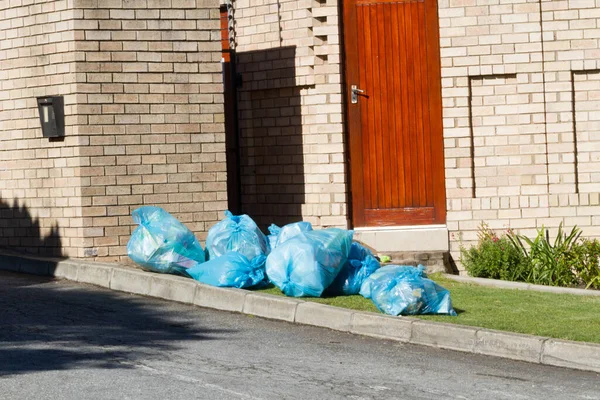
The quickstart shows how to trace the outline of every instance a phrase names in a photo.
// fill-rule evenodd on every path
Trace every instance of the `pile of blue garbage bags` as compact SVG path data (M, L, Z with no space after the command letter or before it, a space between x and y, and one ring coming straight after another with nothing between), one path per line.
M353 240L353 231L336 228L314 230L309 222L297 222L280 227L273 224L269 228L269 235L265 236L253 220L247 215L234 215L227 211L224 219L209 229L204 250L191 230L163 209L152 206L144 206L133 211L134 222L139 225L133 233L127 247L129 257L144 269L155 272L187 276L205 284L222 287L249 288L259 288L274 285L289 297L310 297L355 295L359 294L373 301L377 308L386 314L397 315L438 314L457 315L452 307L449 291L428 279L423 267L390 265L382 266L370 250Z

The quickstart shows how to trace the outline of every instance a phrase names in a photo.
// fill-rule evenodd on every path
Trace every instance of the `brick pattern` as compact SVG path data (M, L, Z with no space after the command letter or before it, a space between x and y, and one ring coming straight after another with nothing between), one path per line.
M126 260L126 246L132 227L131 212L141 205L158 205L173 213L202 238L226 207L226 173L218 0L154 0L108 1L90 0L59 1L27 6L28 0L0 1L3 27L15 27L2 31L14 48L5 51L14 61L2 65L2 89L15 99L3 104L1 121L11 120L0 128L9 131L11 140L2 140L0 152L2 159L10 159L17 171L3 172L8 179L1 184L3 198L24 198L22 203L39 215L42 226L57 226L67 254L80 257L100 257L106 260ZM67 130L65 142L42 141L33 96L48 93L65 94ZM33 182L34 174L41 174L40 189L23 193ZM40 160L32 170L23 170L22 163L25 159ZM40 15L27 18L34 10L40 9ZM41 211L55 218L48 221ZM39 77L36 83L31 83L32 77ZM57 33L50 33L53 26Z
M89 184L82 188L83 207L82 212L87 229L85 249L89 255L121 260L126 254L126 246L131 229L131 211L141 205L158 205L172 213L203 239L208 228L219 219L219 212L226 209L226 173L222 83L218 0L175 0L171 1L135 0L127 2L97 2L97 6L89 7L85 1L77 12L75 31L79 39L76 44L82 59L77 65L79 95L76 113L80 119L78 134L89 139L89 146L80 147L80 155L85 162L80 173L88 179Z
M599 68L600 44L600 19L599 4L588 0L574 1L542 2L542 19L544 30L544 67L546 87L549 154L549 172L550 194L582 192L575 182L576 169L574 153L574 133L572 107L573 73L579 73Z
M314 85L314 76L315 56L314 52L315 40L313 32L312 0L288 0L284 1L276 0L266 0L259 2L247 0L235 1L235 46L240 50L238 63L242 66L245 80L245 90L260 90L287 87L310 85ZM265 52L254 52L248 53L248 49L257 50L271 50L267 58ZM294 71L293 77L286 73L291 67ZM294 48L294 54L288 55L290 46ZM280 53L275 49L281 49Z
M545 153L544 138L544 125L533 121L543 120L543 111L544 105L542 101L535 102L531 101L531 85L519 84L517 76L500 77L493 78L471 79L471 121L473 141L470 145L474 153L475 198L489 198L527 194L537 194L546 192L546 182L544 178L546 174L545 158L538 155ZM500 212L499 217L503 217Z
M238 90L242 183L242 210L253 216L263 227L272 222L283 223L301 219L309 221L316 227L347 226L345 151L342 118L340 39L338 10L339 2L330 0L277 1L267 0L259 2L245 0L235 2L235 50L237 54L237 67L243 78L243 86Z
M597 70L592 72L586 72L574 74L575 109L577 153L578 166L577 171L577 179L580 193L597 193L600 189L600 71Z
M80 186L80 160L75 151L83 139L74 135L77 118L72 114L77 98L74 91L76 78L73 73L77 59L73 29L75 17L72 9L67 9L67 1L48 1L42 2L1 0L0 5L0 247L8 247L13 250L33 252L48 255L77 255L77 250L82 244L80 235L82 228ZM42 138L36 98L48 95L64 95L65 105L66 137L64 141L51 141Z
M157 204L174 213L201 236L227 205L218 16L218 0L67 0L36 3L29 0L0 0L0 195L3 201L0 244L54 253L61 247L64 255L122 260L131 228L130 211L142 204ZM600 2L596 0L513 0L499 3L486 0L439 0L448 225L453 258L457 259L460 245L474 243L478 224L484 220L497 230L510 226L530 235L539 226L580 225L587 236L600 236L600 175L598 98L600 91ZM236 0L234 42L244 83L238 92L244 210L264 224L302 218L318 226L347 226L347 184L342 117L339 2L334 0ZM51 94L65 95L66 135L65 141L42 140L34 97Z
M457 261L460 246L473 244L477 237L477 227L484 220L494 229L515 228L526 234L534 235L536 226L557 227L562 221L568 228L576 224L582 227L586 236L600 236L597 224L599 181L594 171L600 170L600 161L595 150L596 109L598 56L600 52L600 20L599 3L592 0L577 1L517 0L495 4L484 0L439 0L442 67L448 220L453 258Z

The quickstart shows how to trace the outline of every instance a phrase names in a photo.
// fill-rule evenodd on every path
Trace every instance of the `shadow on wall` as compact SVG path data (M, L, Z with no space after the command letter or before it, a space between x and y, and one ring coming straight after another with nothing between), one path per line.
M206 328L202 325L215 325L214 321L201 323L195 310L173 312L172 306L167 303L101 289L83 288L59 282L52 282L52 278L26 276L0 271L0 322L0 378L27 373L73 369L77 368L132 369L138 359L164 358L164 351L177 350L186 342L195 342L220 338L231 330Z
M262 229L273 223L281 225L302 220L302 206L305 202L305 190L301 103L301 86L296 85L296 50L294 46L264 50L236 53L236 68L241 77L241 82L238 86L238 113L241 201L241 210L252 217Z
M57 223L50 227L47 234L42 233L42 229L39 218L33 218L27 206L19 206L19 199L14 199L12 205L4 199L0 198L0 250L24 254L23 253L42 256L60 257L62 254L62 242L59 233L59 229Z

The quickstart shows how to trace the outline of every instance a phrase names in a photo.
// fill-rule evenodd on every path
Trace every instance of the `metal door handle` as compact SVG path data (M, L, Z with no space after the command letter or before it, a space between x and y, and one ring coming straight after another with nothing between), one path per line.
M358 85L352 85L351 88L351 103L354 104L358 103L358 95L364 93L364 90L359 89L357 86Z

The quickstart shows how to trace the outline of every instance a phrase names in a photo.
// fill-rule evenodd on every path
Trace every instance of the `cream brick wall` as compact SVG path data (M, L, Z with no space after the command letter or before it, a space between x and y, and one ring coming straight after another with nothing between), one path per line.
M64 254L122 259L131 227L130 211L142 204L158 204L173 212L201 236L227 205L217 0L50 1L0 0L0 193L3 202L0 245L28 247L39 245L52 253L59 235ZM580 225L587 236L600 236L600 150L598 105L600 96L600 0L516 0L496 2L485 0L439 0L448 226L451 233L451 253L457 261L459 246L474 243L478 226L483 220L499 231L510 226L530 235L540 226ZM347 226L347 182L342 105L339 1L327 0L243 0L235 2L233 40L243 84L238 90L243 208L263 225L303 218L318 226ZM67 130L64 142L42 140L34 97L50 94L64 94ZM51 239L36 244L27 238L35 230ZM24 206L31 217L23 224Z
M600 30L598 1L515 0L498 2L483 0L439 0L447 203L452 256L457 260L460 246L475 243L478 225L484 221L497 230L513 227L528 235L543 225L554 228L562 222L569 227L578 223L588 236L600 236L597 221L599 183L595 109ZM235 18L236 22L235 37L244 85L240 90L240 119L243 161L244 195L248 204L246 211L262 216L282 215L302 202L302 216L318 224L318 216L338 207L346 219L345 166L341 116L338 53L339 27L339 3L254 1L236 1ZM287 60L269 49L295 49L294 66L298 70L287 76L280 70ZM290 162L292 157L303 157L304 163ZM301 145L303 150L289 154L288 150ZM318 54L328 55L321 66ZM288 170L276 166L292 164ZM324 73L322 78L317 73L317 67ZM334 79L324 85L322 79Z
M77 65L79 97L76 111L81 121L76 134L89 139L89 146L78 148L86 163L81 172L90 181L82 190L84 205L82 212L87 227L85 247L87 254L113 259L124 258L131 228L131 212L140 205L157 205L172 213L203 239L209 227L220 219L219 213L227 208L222 82L218 0L176 0L172 1L135 0L110 2L98 1L97 6L78 9L75 29L79 39L76 49L83 59Z
M597 153L597 131L598 61L600 53L600 1L538 1L516 0L495 4L486 0L439 0L442 66L448 219L453 257L458 260L460 244L467 246L476 241L477 227L483 220L497 230L512 227L532 236L541 225L555 229L562 221L568 228L578 224L586 236L599 237L598 218L598 203L600 159Z
M38 5L26 0L0 1L2 50L8 60L0 68L2 91L10 100L2 101L1 130L7 132L0 141L2 199L16 199L30 211L44 229L56 226L66 255L82 257L100 257L107 261L126 259L126 245L132 228L131 211L142 205L157 205L169 210L202 238L226 207L226 177L218 0L175 0L166 2L154 0L110 1L82 0L47 2ZM51 142L42 138L34 97L47 94L65 94L66 136L64 142Z
M585 193L598 193L600 184L600 71L574 73L575 114L578 163L577 176L580 192Z
M339 18L339 5L337 1L327 0L278 1L274 0L242 0L234 2L234 43L237 56L237 68L243 79L243 85L238 89L242 185L242 209L264 226L272 222L283 223L303 219L318 227L336 226L347 227L345 147L342 120L342 101Z
M81 231L84 227L81 210L81 160L75 149L87 139L74 135L78 119L74 114L74 108L77 101L75 67L78 55L74 52L76 39L74 30L75 20L74 10L67 7L67 1L48 1L42 2L1 0L0 5L0 247L53 255L61 254L75 256L82 245ZM42 138L36 97L48 95L64 95L66 134L65 141L52 141Z

